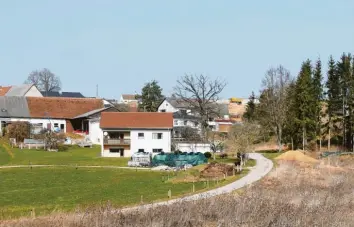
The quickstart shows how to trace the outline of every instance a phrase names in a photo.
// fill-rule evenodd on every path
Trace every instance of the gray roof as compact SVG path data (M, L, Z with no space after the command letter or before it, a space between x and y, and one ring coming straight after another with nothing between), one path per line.
M196 120L196 121L200 120L200 118L196 116L183 113L180 111L176 111L178 112L173 113L173 118L176 119L191 120Z
M165 100L170 103L173 107L178 108L188 108L189 106L190 105L186 102L180 99L175 98L171 97L172 98L166 98Z
M24 85L12 86L10 89L6 94L6 96L25 96L25 95L30 89L33 85L31 84L22 84Z
M108 109L113 108L111 107L107 107L103 108L94 110L88 112L75 117L73 119L83 118L88 117L92 115L96 114Z
M18 97L14 96L10 97L4 96L0 98L0 117L14 117L25 118L29 118L30 116L29 110L26 97Z

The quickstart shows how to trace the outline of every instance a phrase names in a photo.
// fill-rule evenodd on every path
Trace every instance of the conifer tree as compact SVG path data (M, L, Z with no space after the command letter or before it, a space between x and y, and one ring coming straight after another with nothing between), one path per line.
M320 59L318 59L315 65L315 67L313 71L313 88L314 104L315 112L315 116L314 120L316 124L316 136L320 141L320 147L321 149L322 133L322 123L321 125L322 114L323 88L322 79L323 81L322 72L322 64Z
M326 94L327 104L327 110L328 120L327 124L328 138L328 149L330 149L331 143L331 139L334 134L338 134L339 130L338 124L341 120L342 106L341 95L341 88L340 77L338 76L336 63L331 55L328 64L327 79L326 86L327 90Z
M298 108L295 121L299 126L302 130L303 146L303 150L307 145L308 139L313 140L315 137L316 126L315 117L316 108L313 94L312 71L311 60L306 60L308 61L303 62L296 84L296 89L295 87L296 95L296 99L295 101Z
M256 104L255 102L256 98L254 93L253 91L246 106L246 110L243 116L246 120L250 121L250 122L255 120L256 116L255 117L256 111Z

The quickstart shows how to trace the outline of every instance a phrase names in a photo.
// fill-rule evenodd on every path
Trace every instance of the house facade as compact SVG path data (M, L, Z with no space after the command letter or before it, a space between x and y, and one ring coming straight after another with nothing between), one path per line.
M99 99L67 98L28 97L10 96L3 97L0 97L0 133L2 129L13 122L20 121L25 121L31 123L31 132L35 135L44 129L63 132L73 132L77 130L88 132L89 130L87 118L81 116L84 114L96 110L102 110L103 106L103 102Z
M119 103L129 104L130 103L138 103L138 100L136 99L136 95L130 94L122 94L120 98Z
M171 152L171 132L173 128L173 115L170 113L156 113L134 112L116 112L118 113L102 112L100 121L101 135L101 157L130 157L137 152L147 152L152 154L160 152Z

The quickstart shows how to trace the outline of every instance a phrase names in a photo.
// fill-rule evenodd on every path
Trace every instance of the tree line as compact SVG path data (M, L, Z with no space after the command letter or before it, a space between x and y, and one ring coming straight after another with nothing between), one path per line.
M335 60L331 55L327 63L328 67L326 72L323 71L322 63L320 58L313 62L308 59L302 63L299 73L296 77L292 77L289 71L282 66L275 68L270 68L266 73L262 81L262 85L258 99L258 104L254 92L251 96L246 108L246 112L244 116L245 120L251 122L255 122L261 126L263 134L269 136L276 136L280 151L284 144L288 144L293 149L318 149L325 145L330 149L331 144L339 146L347 150L354 151L354 57L349 53L343 53L339 60Z

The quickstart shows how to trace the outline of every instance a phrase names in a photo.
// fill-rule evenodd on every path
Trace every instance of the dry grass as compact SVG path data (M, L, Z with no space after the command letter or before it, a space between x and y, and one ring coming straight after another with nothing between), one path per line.
M108 205L104 207L87 210L84 214L80 213L68 215L54 214L48 217L25 219L5 223L1 226L13 226L20 227L24 226L69 227L100 226L104 227L113 226L211 226L239 226L246 227L271 226L353 226L354 220L354 193L353 189L354 181L354 172L340 166L345 171L337 171L324 165L314 167L303 165L295 165L287 163L279 165L274 171L263 180L255 185L249 187L240 195L227 195L216 198L202 200L195 202L187 202L176 204L170 206L132 212L113 212L113 208Z

